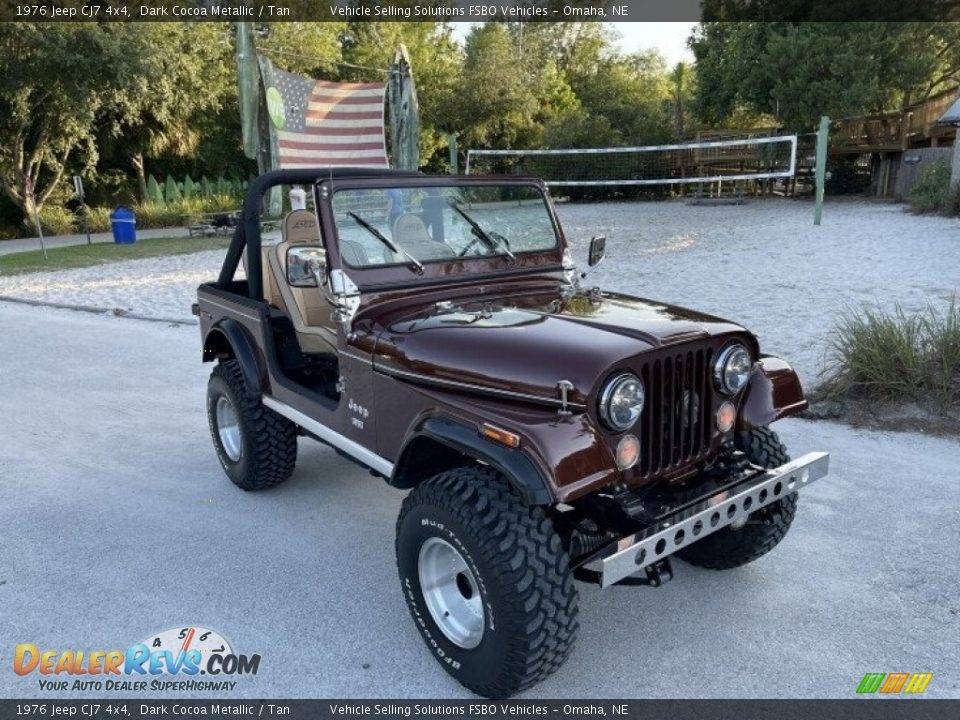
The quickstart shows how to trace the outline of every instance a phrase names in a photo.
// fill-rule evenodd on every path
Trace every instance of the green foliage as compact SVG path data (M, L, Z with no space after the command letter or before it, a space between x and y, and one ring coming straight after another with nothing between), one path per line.
M461 135L461 143L466 147L532 147L542 143L542 130L535 121L535 115L540 105L533 73L522 61L518 51L505 25L498 23L488 23L473 28L467 38L461 88L459 123L465 128Z
M164 188L164 199L168 205L182 200L182 196L179 185L175 179L171 176L167 176Z
M952 189L950 184L951 176L950 166L943 160L938 160L921 169L917 180L911 189L908 199L912 211L919 213L930 213L955 214L960 208L960 188Z
M148 176L147 183L147 201L159 204L164 203L164 192L160 185L154 176L152 174Z
M105 207L87 207L87 221L89 224L89 232L94 233L107 232L111 231L111 226L110 215L113 209Z
M266 34L257 40L257 48L279 67L293 73L317 77L329 77L340 70L338 63L344 56L340 40L349 27L346 22L273 22L260 25ZM381 63L375 67L385 67Z
M166 155L184 157L195 153L200 142L203 116L215 116L236 93L229 25L218 23L138 23L130 52L136 55L134 71L129 76L129 85L102 120L105 130L101 135L103 142L112 147L115 153L127 158L139 177L141 195L149 189L144 184L146 159Z
M0 23L0 190L27 215L32 215L34 200L27 191L32 185L36 204L41 206L56 188L72 155L81 156L85 166L92 166L98 156L94 141L94 124L101 112L118 101L128 83L132 52L129 43L136 34L125 24L112 25L89 23L22 23Z
M467 37L460 92L456 99L460 111L461 147L591 147L657 143L672 137L683 102L690 103L693 73L688 73L689 85L680 78L678 94L661 56L654 51L625 55L615 49L613 32L601 23L491 23L475 27Z
M955 296L943 311L930 307L922 314L908 315L899 305L891 312L874 309L851 311L844 315L831 337L831 361L824 387L828 395L835 397L872 397L890 400L931 403L941 410L956 408L960 403L960 304Z
M956 83L960 75L960 28L954 23L809 22L702 22L690 44L696 56L699 87L697 106L701 120L719 125L739 110L777 117L787 128L802 131L811 129L822 114L838 118L898 108L904 101L916 101Z
M77 220L76 216L65 208L53 205L42 206L39 212L40 222L44 235L64 235L78 232ZM27 232L31 235L36 235L34 219L25 220Z
M145 229L158 228L182 227L186 225L186 219L193 216L223 212L236 212L242 203L236 194L215 194L208 197L198 197L182 198L173 202L157 204L152 202L136 204L133 208L137 218L137 227Z

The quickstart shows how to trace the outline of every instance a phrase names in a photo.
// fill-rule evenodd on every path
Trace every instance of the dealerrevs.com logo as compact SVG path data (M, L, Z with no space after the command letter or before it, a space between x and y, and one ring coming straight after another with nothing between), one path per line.
M261 658L259 654L236 654L227 640L215 631L195 626L187 626L157 633L123 650L68 650L42 649L34 643L19 643L14 650L14 672L21 676L36 676L41 691L206 691L220 692L233 690L238 682L233 677L257 674Z

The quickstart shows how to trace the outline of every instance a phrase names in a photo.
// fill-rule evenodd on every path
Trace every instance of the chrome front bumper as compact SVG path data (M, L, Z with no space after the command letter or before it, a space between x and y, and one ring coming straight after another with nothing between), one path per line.
M730 526L744 523L749 515L826 476L828 472L829 454L824 452L811 452L782 466L764 471L732 488L713 495L697 504L637 533L620 538L610 553L598 559L601 587L608 587L669 556L683 547Z

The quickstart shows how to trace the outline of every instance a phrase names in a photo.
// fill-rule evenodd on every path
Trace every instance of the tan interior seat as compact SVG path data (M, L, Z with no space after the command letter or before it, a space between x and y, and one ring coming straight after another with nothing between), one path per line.
M289 285L286 274L287 251L291 246L302 245L323 249L316 217L311 211L298 210L290 213L284 218L281 242L264 248L264 294L269 303L285 311L291 320L303 353L322 354L336 353L337 331L332 315L332 308L317 287L298 288Z
M419 215L412 213L407 213L398 217L393 226L393 241L419 260L439 259L449 257L450 248L433 240L430 236L425 224Z

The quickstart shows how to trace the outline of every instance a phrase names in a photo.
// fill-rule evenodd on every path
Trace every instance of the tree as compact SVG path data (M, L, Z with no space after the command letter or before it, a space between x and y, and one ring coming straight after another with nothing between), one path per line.
M671 95L669 104L671 109L674 139L683 140L688 130L687 110L695 96L695 75L693 66L687 63L678 62L669 75L671 86Z
M459 95L460 125L464 128L462 136L465 147L489 147L512 148L537 146L542 143L542 127L536 122L535 117L540 108L540 98L543 88L538 86L538 74L530 71L522 59L511 35L503 24L490 22L473 28L466 39L463 74Z
M128 40L131 44L129 51L133 57L125 89L106 118L112 132L136 172L140 199L147 199L145 162L147 157L155 158L164 154L183 157L193 154L201 138L199 116L203 114L215 115L236 93L231 33L220 23L142 23Z
M657 51L645 51L626 56L614 53L606 53L590 59L578 58L568 67L567 78L584 108L592 114L604 116L620 134L624 143L630 145L655 144L671 137L671 118L667 111L671 93L664 60Z
M80 148L84 148L86 164L96 162L96 148L93 142L95 119L103 108L118 101L127 76L128 62L127 34L119 29L124 26L81 23L0 23L0 189L28 218L37 211L56 188L72 155Z
M703 22L690 42L697 60L697 74L699 79L698 114L705 122L718 123L741 111L775 116L790 130L810 130L821 115L840 117L892 110L946 88L960 78L960 31L953 23L839 22Z
M260 31L256 42L258 51L268 57L281 68L290 72L318 78L334 78L339 71L342 58L342 39L347 27L346 22L275 22L259 25Z

